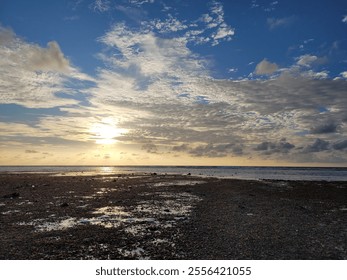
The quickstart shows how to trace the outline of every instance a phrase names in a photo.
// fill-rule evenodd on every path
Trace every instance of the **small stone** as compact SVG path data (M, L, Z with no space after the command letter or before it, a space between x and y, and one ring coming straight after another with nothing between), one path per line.
M16 192L9 194L3 196L3 198L10 198L11 199L16 198L20 196L20 194Z
M69 204L65 202L61 204L60 207L65 207L69 206Z

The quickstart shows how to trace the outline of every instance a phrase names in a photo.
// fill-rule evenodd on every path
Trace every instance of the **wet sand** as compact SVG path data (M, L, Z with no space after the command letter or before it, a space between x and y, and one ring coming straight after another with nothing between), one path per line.
M277 181L273 180L253 181L195 177L184 175L137 174L97 176L54 176L50 174L13 174L1 173L0 178L0 259L203 259L347 259L347 182Z

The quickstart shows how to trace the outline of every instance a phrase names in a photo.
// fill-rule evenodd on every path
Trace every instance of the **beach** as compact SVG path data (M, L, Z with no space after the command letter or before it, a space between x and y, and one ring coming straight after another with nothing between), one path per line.
M261 180L243 180L154 173L120 174L89 174L81 172L77 174L31 173L10 173L2 172L0 176L0 259L100 259L258 259L347 259L346 241L347 237L347 182L305 181Z

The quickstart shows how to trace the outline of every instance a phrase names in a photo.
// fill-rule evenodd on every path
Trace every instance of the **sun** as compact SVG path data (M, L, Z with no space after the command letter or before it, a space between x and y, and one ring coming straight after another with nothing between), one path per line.
M125 133L127 131L124 129L118 128L115 121L110 118L103 118L100 123L97 123L93 124L90 130L93 136L92 137L98 145L99 144L108 145L113 144L117 142L117 137Z

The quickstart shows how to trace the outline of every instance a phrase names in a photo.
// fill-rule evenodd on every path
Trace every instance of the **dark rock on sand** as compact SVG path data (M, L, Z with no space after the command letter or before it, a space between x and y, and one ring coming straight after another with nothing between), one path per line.
M3 195L3 198L8 199L12 199L17 198L21 195L17 192L14 192L10 194Z

